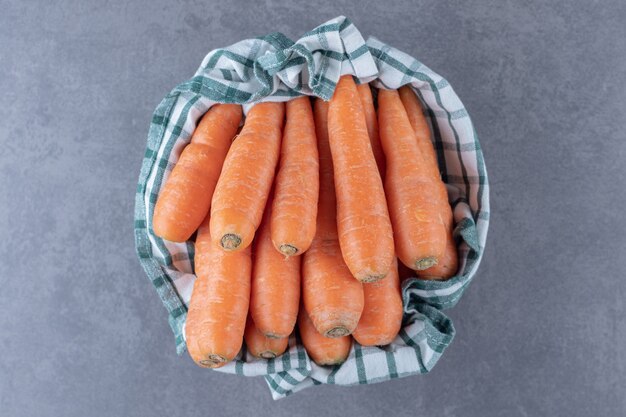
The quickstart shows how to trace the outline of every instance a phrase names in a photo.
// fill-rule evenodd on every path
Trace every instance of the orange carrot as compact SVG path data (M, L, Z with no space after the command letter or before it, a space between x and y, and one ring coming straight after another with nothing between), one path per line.
M204 367L217 368L232 360L241 349L249 304L251 272L251 262L250 249L234 252L223 251L212 241L209 230L209 216L200 227L196 240L195 257L196 279L193 290L186 323L186 339L188 351L195 362Z
M270 220L272 213L272 201L268 200L264 216L253 245L253 268L250 313L259 331L266 336L272 338L283 338L289 336L296 324L300 298L300 272L301 256L286 257L277 251L274 247L270 237Z
M292 255L301 254L308 249L314 236L317 211L317 203L319 188L319 169L314 120L309 97L303 96L287 102L286 107L286 122L281 146L280 165L275 181L275 189L271 223L271 238L277 250L288 256Z
M369 84L360 84L357 87L366 120L367 128L373 153L382 179L384 182L385 164L385 158L379 136L377 116L371 90Z
M397 91L393 90L378 90L378 111L380 135L386 158L387 167L385 189L395 236L396 249L399 258L406 265L416 270L422 270L437 264L444 254L446 239L446 230L443 218L447 205L435 196L439 193L438 185L425 165L424 159L415 139L415 135Z
M352 338L349 336L345 336L333 338L329 338L319 334L305 310L301 307L298 319L298 326L301 339L307 353L316 364L321 365L337 365L343 363L348 356L352 343Z
M438 264L419 273L418 275L423 278L436 279L446 279L451 277L457 272L458 266L458 256L455 242L453 236L454 223L453 214L448 202L448 198L447 191L443 182L440 177L436 154L430 138L431 134L428 123L423 113L422 107L418 98L408 85L406 85L399 89L399 94L414 132L424 160L424 164L431 172L439 191L436 195L440 200L441 206L444 212L443 217L447 233L445 250L442 259Z
M246 326L244 336L247 349L252 355L258 358L271 359L281 355L286 350L288 343L288 337L278 339L276 338L269 338L262 334L255 326L253 321L249 316Z
M328 337L340 337L351 333L356 327L363 308L363 286L353 278L343 259L338 241L336 219L336 203L334 190L332 160L328 140L327 120L329 104L317 98L315 104L315 119L319 153L320 173L320 192L316 230L316 234L309 250L303 255L302 272L302 297L304 307L318 332Z
M337 224L341 249L345 261L354 277L363 282L372 282L384 278L390 270L394 255L394 247L393 234L381 178L376 165L369 138L365 118L356 86L351 76L343 76L338 83L329 105L328 122L329 139L332 156L337 202Z
M364 346L380 346L389 344L397 335L401 327L403 312L403 307L398 270L397 262L394 262L390 271L385 279L372 283L367 283L363 284L365 299L364 310L357 327L352 335L357 342Z
M243 129L232 145L226 157L212 200L210 225L211 233L216 243L226 250L240 250L249 246L260 223L273 180L279 156L282 130L284 118L284 103L266 102L257 104L249 111Z
M398 272L398 260L394 257L391 270L385 278L377 282L363 284L364 296L364 308L357 327L353 333L354 340L365 346L385 345L391 343L400 330L403 313L403 305ZM375 140L379 142L378 133L378 127L376 122ZM378 164L379 170L384 170L384 164ZM380 176L384 178L384 172L380 171Z
M154 233L164 239L177 242L185 242L194 233L208 213L211 200L225 158L232 140L236 133L242 117L241 105L231 104L220 104L212 107L202 118L192 136L190 144L185 147L159 195L154 211L153 223Z

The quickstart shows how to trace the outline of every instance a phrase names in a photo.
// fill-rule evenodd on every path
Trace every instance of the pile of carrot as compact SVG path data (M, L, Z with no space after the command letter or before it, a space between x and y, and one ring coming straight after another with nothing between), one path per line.
M186 242L195 232L195 281L186 323L186 344L192 359L201 366L217 368L234 359L245 345L249 354L269 360L286 352L290 335L297 333L311 359L320 365L337 365L346 360L354 340L367 347L391 344L400 330L403 312L400 279L413 276L423 279L445 280L457 273L457 250L453 235L454 221L421 102L408 85L397 90L376 90L376 99L369 84L357 85L351 76L342 76L329 102L304 96L283 103L271 102L258 103L250 109L241 128L243 113L240 105L222 104L211 107L200 122L161 191L154 210L153 231L158 237L175 242Z

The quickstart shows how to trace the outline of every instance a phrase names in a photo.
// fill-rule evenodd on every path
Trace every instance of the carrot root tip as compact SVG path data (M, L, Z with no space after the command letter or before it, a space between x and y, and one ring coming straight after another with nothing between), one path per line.
M287 244L281 244L279 248L280 252L287 256L291 256L295 255L298 251L299 250L295 247L291 245Z
M346 327L342 326L337 326L325 332L324 336L330 338L336 338L349 335L351 333Z
M214 354L210 354L212 355L208 355L207 359L201 360L200 363L203 366L209 367L211 368L218 367L229 360L220 355Z
M271 359L276 358L276 354L274 352L268 351L264 351L259 354L260 357L266 359Z
M241 238L238 236L234 234L226 234L221 238L220 243L222 247L226 250L234 250L238 248L240 246L241 242Z
M428 257L419 260L415 262L415 270L424 270L436 265L438 261L436 257Z

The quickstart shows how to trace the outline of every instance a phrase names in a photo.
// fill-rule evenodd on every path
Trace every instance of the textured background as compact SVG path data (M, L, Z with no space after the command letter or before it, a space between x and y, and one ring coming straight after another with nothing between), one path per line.
M626 236L624 229L626 162L626 28L626 3L620 0L599 2L573 1L474 1L355 2L229 1L81 1L12 1L0 0L0 331L0 416L39 416L272 415L434 415L453 416L626 415ZM292 38L341 13L349 17L366 36L371 34L415 56L449 80L471 113L484 149L491 182L492 222L484 261L476 279L457 307L450 312L459 334L432 374L376 385L351 388L317 387L273 403L263 380L224 375L196 368L188 357L176 357L165 310L135 258L132 228L134 193L152 110L173 86L191 76L207 51L249 37L280 30Z

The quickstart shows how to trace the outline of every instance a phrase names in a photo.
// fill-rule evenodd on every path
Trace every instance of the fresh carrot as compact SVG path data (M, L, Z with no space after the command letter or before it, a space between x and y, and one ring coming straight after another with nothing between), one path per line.
M195 362L204 367L217 368L232 360L241 349L249 304L251 272L251 262L250 249L234 252L223 251L213 242L210 235L208 215L198 231L195 249L195 265L197 278L194 284L185 330L188 351Z
M275 170L279 156L282 130L284 118L284 103L265 102L257 104L249 111L243 129L232 145L227 155L212 199L210 227L212 235L216 243L226 250L240 250L249 246L260 223L273 181Z
M386 158L386 171L385 190L394 231L397 255L404 264L416 270L422 270L437 264L444 254L446 239L446 231L444 219L447 202L443 205L440 198L436 198L439 188L429 169L425 168L424 159L415 139L415 135L409 121L407 114L397 91L393 90L378 90L378 111L380 135Z
M436 279L446 279L451 277L457 272L458 266L458 255L455 241L453 237L454 222L452 210L448 202L448 197L445 185L441 179L436 154L431 139L431 132L427 121L424 115L422 106L418 98L408 85L406 85L399 89L399 94L414 132L423 157L425 167L430 170L439 191L435 196L441 200L440 202L443 213L443 217L447 233L445 250L442 259L438 264L419 273L418 275L423 278Z
M357 327L352 335L357 342L364 346L380 346L389 344L397 335L400 330L403 316L403 307L398 270L397 262L394 262L390 271L385 279L372 283L367 283L363 284L365 300L364 309Z
M341 249L345 262L355 278L362 282L373 282L385 277L389 271L394 257L394 248L393 233L381 178L376 165L369 138L364 114L357 89L352 77L348 75L340 78L329 106L328 121L329 139L334 169L334 177L337 200L337 224Z
M286 257L277 251L274 247L270 237L270 220L272 213L272 201L268 200L264 216L253 243L253 265L250 313L259 331L266 336L272 338L283 338L289 336L296 324L300 298L300 272L301 256Z
M352 337L346 336L331 338L319 334L305 310L301 307L298 319L298 326L301 339L307 353L316 364L321 365L338 365L345 361L349 354L352 343Z
M170 241L181 242L188 240L208 213L211 200L225 158L232 140L236 133L242 117L241 105L232 104L219 104L212 107L202 118L192 136L190 144L185 147L159 195L154 211L153 228L156 235Z
M328 337L340 337L351 333L357 326L363 307L363 293L362 284L353 278L343 259L338 241L336 221L336 202L334 188L332 159L329 146L327 125L329 104L317 98L315 102L315 119L319 153L320 177L320 192L316 230L316 234L309 250L303 255L302 274L302 297L304 307L318 332Z
M319 188L319 172L318 155L313 114L309 97L303 96L286 102L286 120L281 148L279 169L275 181L275 187L273 207L271 221L271 238L277 250L288 256L301 254L308 249L315 234L315 229Z
M262 334L256 327L252 319L249 316L246 326L244 336L248 352L257 358L270 359L277 357L284 353L288 345L288 337L282 338L269 338Z
M384 182L385 164L385 158L379 136L377 116L371 89L369 84L360 84L357 87L366 120L368 134L370 139L370 142L377 166L382 179Z
M377 282L363 284L364 296L364 308L357 327L353 333L353 338L363 346L387 345L394 339L400 330L403 313L403 305L398 272L398 261L395 257L391 269L385 278ZM373 136L370 129L370 139L373 145L376 140L381 147L378 135L378 126L376 121L375 129L375 135ZM384 162L378 164L380 174L384 179ZM370 91L369 95L372 109L374 109ZM376 119L376 112L372 116ZM384 154L380 151L384 161Z

